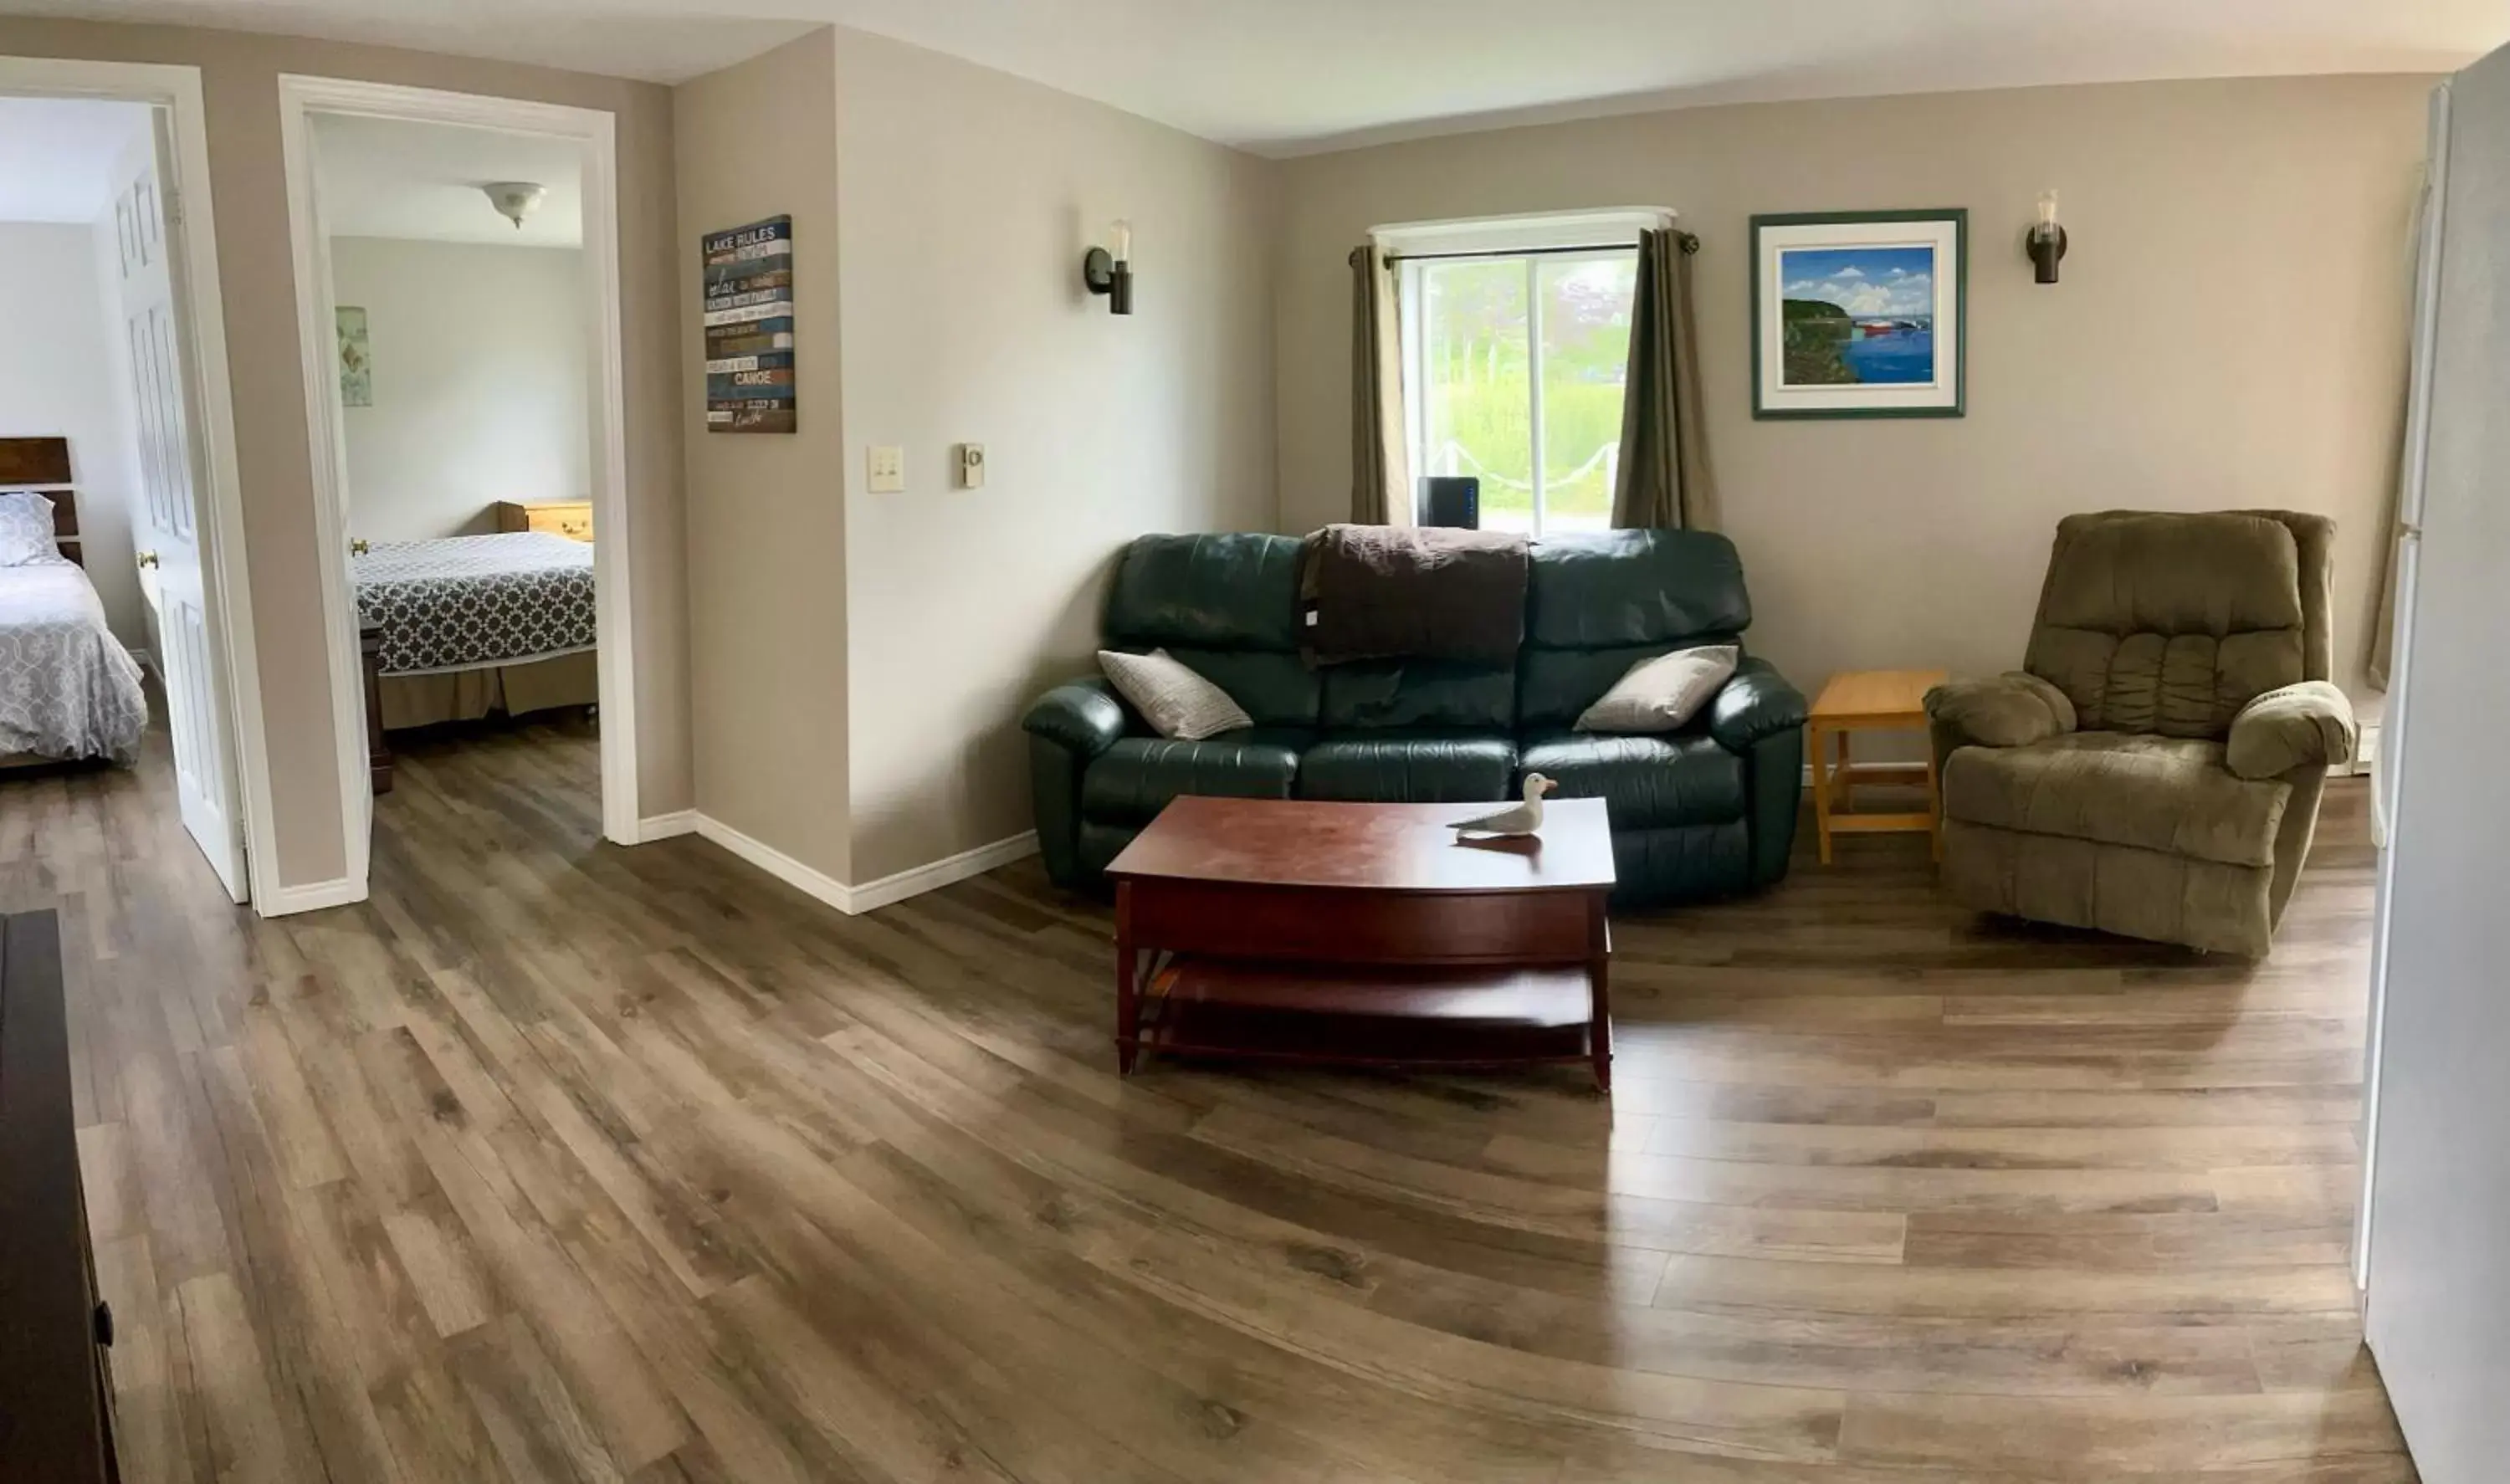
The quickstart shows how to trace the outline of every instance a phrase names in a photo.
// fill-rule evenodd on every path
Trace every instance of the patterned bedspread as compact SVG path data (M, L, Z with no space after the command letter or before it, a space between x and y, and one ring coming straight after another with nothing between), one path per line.
M107 628L102 607L85 571L65 560L56 559L0 569L0 754L33 754L56 759L101 757L127 764L134 760L148 715L139 666Z
M426 674L540 660L590 650L596 642L593 546L548 533L522 532L402 543L378 543L351 561L361 623L383 628L380 670L387 675Z

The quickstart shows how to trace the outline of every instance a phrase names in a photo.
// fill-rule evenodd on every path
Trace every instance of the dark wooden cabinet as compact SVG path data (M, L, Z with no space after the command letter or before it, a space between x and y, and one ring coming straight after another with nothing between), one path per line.
M103 1484L120 1478L114 1447L109 1351L113 1320L96 1288L79 1168L57 918L49 911L0 918L0 1480L41 1480L48 1484Z

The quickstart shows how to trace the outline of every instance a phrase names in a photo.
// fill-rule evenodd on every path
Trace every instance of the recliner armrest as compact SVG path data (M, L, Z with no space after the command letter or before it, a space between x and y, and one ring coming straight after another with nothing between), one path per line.
M1023 718L1022 727L1031 734L1062 745L1084 762L1093 759L1127 734L1128 718L1124 707L1102 678L1087 678L1056 687L1035 703Z
M2359 734L2351 704L2341 690L2327 681L2306 681L2259 694L2235 716L2227 734L2225 760L2231 774L2250 780L2271 779L2304 766L2338 767L2351 764Z
M1923 701L1930 726L1949 746L1979 745L1994 747L2024 746L2076 730L2077 714L2069 697L2051 682L2024 671L2009 671L1994 678L1953 681L1930 689Z
M1766 660L1746 657L1710 704L1708 728L1715 741L1731 752L1742 753L1764 739L1803 727L1807 713L1806 698Z

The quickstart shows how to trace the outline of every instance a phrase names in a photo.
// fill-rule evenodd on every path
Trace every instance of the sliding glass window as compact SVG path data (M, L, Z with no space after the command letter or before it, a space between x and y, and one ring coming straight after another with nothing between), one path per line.
M1478 476L1481 527L1533 534L1605 529L1609 523L1620 435L1636 262L1633 248L1403 260L1399 265L1411 466L1416 475Z

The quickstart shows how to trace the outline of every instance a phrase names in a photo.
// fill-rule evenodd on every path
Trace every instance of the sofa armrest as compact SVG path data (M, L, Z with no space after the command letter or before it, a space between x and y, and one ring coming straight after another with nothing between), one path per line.
M2350 703L2341 690L2327 681L2306 681L2259 694L2235 716L2226 739L2225 762L2231 773L2246 780L2276 778L2297 768L2312 766L2331 768L2349 765L2354 759L2359 732Z
M1712 736L1724 748L1736 753L1748 752L1759 741L1802 728L1807 713L1806 698L1766 660L1746 657L1711 703L1707 726Z
M1126 735L1128 720L1124 707L1102 678L1087 678L1053 688L1034 704L1023 719L1024 731L1061 745L1085 764Z
M2076 730L2076 710L2064 692L2043 678L2022 671L2009 671L1994 678L1954 681L1930 689L1923 701L1930 727L1947 752L1959 745L2001 747L2024 746Z

